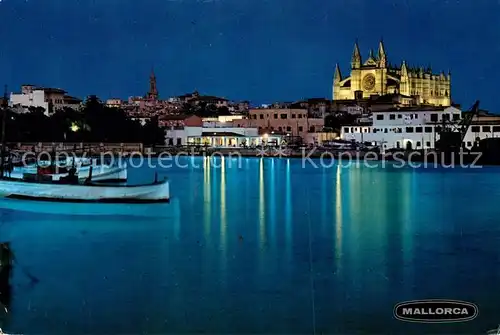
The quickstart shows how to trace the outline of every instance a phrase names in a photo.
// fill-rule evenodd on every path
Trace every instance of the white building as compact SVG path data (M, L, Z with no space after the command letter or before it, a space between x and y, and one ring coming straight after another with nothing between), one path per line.
M373 112L371 124L347 126L342 127L340 137L344 140L353 140L360 143L369 142L387 149L399 148L404 149L427 149L434 148L436 143L440 138L440 132L443 122L449 124L457 124L462 118L462 110L452 107L434 107L430 109L424 109L416 107ZM500 137L500 116L485 115L487 116L476 116L467 132L462 145L468 149L472 148L475 142L488 137Z
M181 127L167 127L166 132L166 145L194 145L207 146L217 148L238 148L244 145L249 146L268 145L280 144L282 141L282 135L268 134L259 135L258 128L227 127L222 124L211 122L205 122L202 127L187 126Z
M22 90L22 93L11 93L9 101L9 106L15 108L19 112L27 112L30 107L36 108L40 107L44 109L46 113L48 113L49 105L45 98L45 92L41 89L35 89L28 91Z
M44 108L46 116L51 112L67 107L75 109L80 109L82 100L65 94L68 93L62 89L52 88L37 87L33 85L21 85L21 93L11 93L9 101L9 106L18 112L28 112L30 108Z
M123 105L123 101L120 99L116 98L106 99L106 106L112 108L119 108Z

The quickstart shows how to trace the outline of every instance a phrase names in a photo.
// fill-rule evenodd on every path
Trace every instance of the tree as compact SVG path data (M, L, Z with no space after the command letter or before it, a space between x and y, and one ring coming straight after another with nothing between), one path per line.
M354 115L347 113L339 113L335 114L331 114L325 117L325 127L335 129L333 130L340 131L341 127L345 125L350 125L355 124L357 117Z
M220 115L231 115L231 114L228 107L226 106L222 106L217 109L217 114Z

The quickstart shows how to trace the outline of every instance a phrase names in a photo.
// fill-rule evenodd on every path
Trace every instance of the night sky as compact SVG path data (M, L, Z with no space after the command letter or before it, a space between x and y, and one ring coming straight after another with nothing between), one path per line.
M481 107L500 113L499 93L500 67L500 0L196 0L0 0L0 6L0 78L14 91L23 83L65 88L70 94L82 97L95 93L104 99L112 97L126 98L131 95L144 95L148 89L148 76L153 66L156 72L160 96L164 98L197 90L201 93L223 96L235 100L247 99L255 103L296 100L309 97L331 97L331 84L335 62L340 64L343 75L347 75L354 41L357 37L365 60L371 47L376 51L379 39L383 37L390 62L399 64L404 59L411 64L431 65L434 71L452 71L452 96L454 101L468 108L477 99L481 100Z

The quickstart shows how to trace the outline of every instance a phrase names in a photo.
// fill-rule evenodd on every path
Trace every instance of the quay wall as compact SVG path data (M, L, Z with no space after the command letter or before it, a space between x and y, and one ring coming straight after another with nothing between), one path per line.
M75 149L79 152L84 151L91 151L92 153L96 153L109 151L117 153L124 152L144 152L144 145L141 143L86 143L78 142L80 143L70 142L57 143L47 142L39 142L21 143L8 143L9 147L24 151L31 151L34 147L36 152L47 151L65 151L69 152Z

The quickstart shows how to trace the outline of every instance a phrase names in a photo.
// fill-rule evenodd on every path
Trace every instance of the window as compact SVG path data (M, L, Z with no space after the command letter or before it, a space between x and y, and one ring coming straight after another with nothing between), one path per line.
M421 142L419 141L416 142L416 147L420 147L421 146Z
M409 133L413 133L413 127L406 127L406 132Z
M269 128L272 130L274 130L274 127Z
M441 128L442 127L439 126L435 127L435 131L436 133L440 133L441 132Z
M377 120L384 120L384 115L382 114L378 114L376 117Z
M289 126L287 126L286 130L289 131L291 131L291 127Z
M179 147L182 143L182 139L181 138L177 138L177 144Z
M443 113L442 118L444 121L449 121L450 119L450 115L448 114L444 114Z
M453 114L453 120L456 121L460 120L460 114Z
M399 113L397 116L398 119L401 119L402 117L401 113L400 115Z
M315 132L315 128L316 127L312 126L309 128L309 132Z
M252 117L254 118L252 119L256 119L257 117L257 115L255 113Z
M478 126L472 126L471 129L472 132L479 132L480 131L480 127Z
M491 127L489 126L483 126L482 129L483 132L491 132Z
M264 119L264 114L260 114L260 119Z
M431 142L429 141L427 141L426 144L427 147L430 147L431 146Z
M416 133L422 133L423 129L422 127L416 127L415 130Z
M472 146L472 142L468 141L467 143L467 147L471 147Z
M299 132L302 132L303 131L303 127L301 126L299 126L298 129ZM345 130L346 133L349 133L349 129L351 128L346 127Z
M302 114L298 114L298 117L299 119L302 118Z
M386 128L384 128L384 133L388 133L388 129Z
M438 120L438 115L436 113L432 113L434 114L431 114L431 121L433 122L437 122Z
M344 127L344 131L345 133L349 133L349 128L348 127ZM299 127L299 131L302 131L302 127L300 125Z
M274 119L277 119L278 118L278 114L276 112L274 115Z
M395 114L390 114L389 117L390 120L395 120Z
M493 132L500 132L500 126L493 126L493 128L492 126Z
M287 114L282 114L280 115L281 119L287 119Z
M280 127L282 126L278 127L278 129L281 133L282 130L282 127Z
M296 114L292 114L291 117L293 119L297 118L296 117Z
M425 127L425 133L432 133L432 127Z

